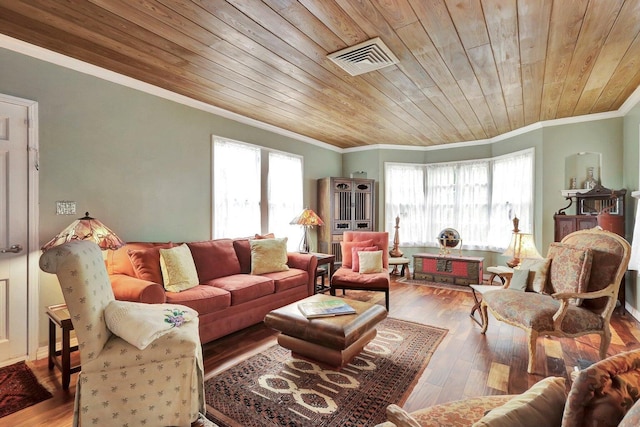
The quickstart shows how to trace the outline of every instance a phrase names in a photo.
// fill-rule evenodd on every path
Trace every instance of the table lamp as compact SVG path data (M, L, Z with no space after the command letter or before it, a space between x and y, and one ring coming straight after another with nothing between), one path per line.
M321 218L311 209L305 208L300 215L296 216L289 224L296 225L302 225L304 229L303 237L301 242L300 251L302 253L309 253L309 231L311 227L316 226L320 226L324 224Z
M94 242L103 250L111 249L114 250L126 245L115 233L98 220L89 216L87 211L84 217L77 219L41 248L43 252L54 247L73 240L90 240Z
M522 259L529 258L540 259L542 257L537 250L534 239L533 234L527 233L514 232L508 249L501 255L513 257L506 263L510 268L514 268L520 265Z

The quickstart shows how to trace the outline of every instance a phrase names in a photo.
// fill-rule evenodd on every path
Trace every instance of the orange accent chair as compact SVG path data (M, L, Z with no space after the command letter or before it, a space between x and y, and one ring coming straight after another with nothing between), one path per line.
M331 295L335 295L337 289L348 290L356 290L379 291L385 293L385 305L388 312L389 308L389 292L390 286L389 263L389 237L388 232L366 232L344 232L341 244L342 254L342 265L333 275L331 279ZM354 271L354 263L358 261L353 259L354 252L357 257L357 249L371 250L374 248L382 251L382 271L377 273L362 273L358 271Z

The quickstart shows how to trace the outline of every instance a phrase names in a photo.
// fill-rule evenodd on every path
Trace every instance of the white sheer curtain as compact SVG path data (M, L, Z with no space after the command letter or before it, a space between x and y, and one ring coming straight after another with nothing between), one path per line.
M489 162L484 160L463 163L458 165L456 173L457 177L455 196L456 215L451 226L460 233L463 245L469 249L476 249L486 247L488 232L490 201L489 183L490 177Z
M530 149L493 159L421 165L417 164L385 163L385 230L393 234L396 216L400 216L400 244L406 246L438 247L437 236L442 229L450 227L459 231L464 247L468 249L503 250L508 246L513 226L509 214L520 217L520 229L533 233L533 168L534 150Z
M519 219L519 229L524 232L533 233L534 170L534 151L531 149L496 158L492 162L492 199L488 242L490 249L503 250L509 245L513 227L512 218L516 215Z
M213 206L213 238L220 238L226 237L230 238L253 235L261 229L260 199L261 183L260 148L253 146L221 139L215 139L213 153Z
M456 193L455 195L456 179L456 169L450 164L430 164L425 166L426 170L427 191L426 200L425 219L427 226L426 234L423 237L424 241L423 246L438 246L437 241L437 236L442 229L449 227L456 228L456 224L452 223L457 219Z
M302 211L303 190L302 185L303 181L302 172L302 159L297 156L276 152L269 152L268 190L268 231L273 233L278 237L288 237L288 251L294 251L299 249L303 231L302 226L289 224L292 219Z
M423 243L426 232L427 222L425 216L426 211L425 190L425 176L424 165L385 163L385 229L392 237L395 232L395 218L400 216L400 240L403 245L418 246Z

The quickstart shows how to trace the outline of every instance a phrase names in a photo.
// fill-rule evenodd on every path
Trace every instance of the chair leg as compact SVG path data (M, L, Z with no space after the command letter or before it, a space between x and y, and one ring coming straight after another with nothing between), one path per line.
M600 360L606 359L607 355L607 351L611 341L611 333L609 328L605 326L603 333L602 335L601 333L601 341L599 350L599 354Z
M335 296L336 295L336 291L335 288L331 288L330 290L330 294L331 296Z
M389 312L389 290L385 290L385 303L387 312Z
M536 347L538 335L537 331L532 330L534 329L530 329L527 331L528 339L528 347L529 359L528 363L527 372L530 374L534 373L534 369L536 352Z
M481 304L480 309L482 326L481 333L484 334L486 333L488 326L488 315L486 302L485 304L484 301Z

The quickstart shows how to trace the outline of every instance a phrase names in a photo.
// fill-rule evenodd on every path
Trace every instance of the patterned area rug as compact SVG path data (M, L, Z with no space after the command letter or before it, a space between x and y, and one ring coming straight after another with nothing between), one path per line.
M0 418L52 397L51 393L44 388L38 381L35 376L29 368L23 361L0 369Z
M471 288L467 285L460 285L436 282L424 280L414 279L408 279L404 278L396 280L403 283L420 285L443 289L463 291L464 292L471 292Z
M446 334L447 330L400 320L387 318L379 324L377 337L349 364L338 370L330 369L309 361L291 357L290 351L276 345L224 371L205 382L205 388L208 417L221 426L227 427L308 426L372 426L386 420L385 407L391 403L402 405L411 392L436 348Z

